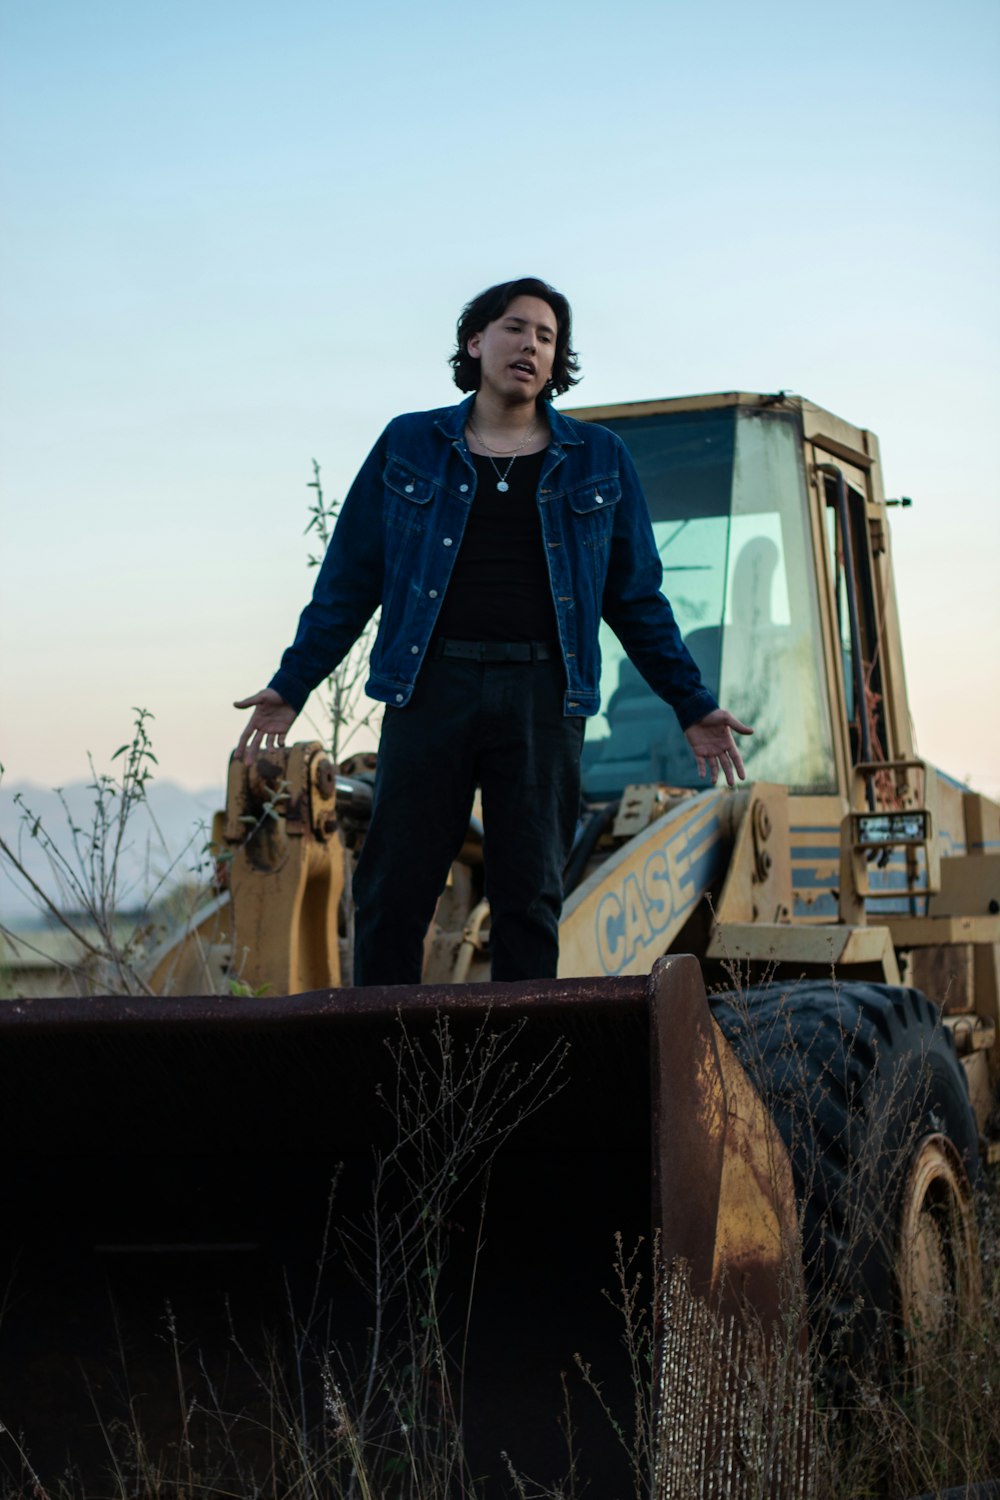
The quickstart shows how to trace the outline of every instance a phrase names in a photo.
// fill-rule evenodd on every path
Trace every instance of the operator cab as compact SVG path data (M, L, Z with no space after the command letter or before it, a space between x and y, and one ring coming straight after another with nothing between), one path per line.
M777 782L797 791L830 792L837 786L834 744L827 697L799 412L775 404L596 418L624 440L637 467L650 510L655 540L664 569L663 591L671 602L683 639L716 699L756 731L740 743L749 781ZM673 712L647 685L608 626L601 624L602 713L587 721L583 765L583 792L590 802L619 797L627 784L657 782L681 789L704 787Z

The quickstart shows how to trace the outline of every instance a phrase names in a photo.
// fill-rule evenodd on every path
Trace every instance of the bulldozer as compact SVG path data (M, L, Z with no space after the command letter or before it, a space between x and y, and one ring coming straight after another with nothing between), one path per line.
M825 1308L818 1358L838 1370L880 1341L898 1351L975 1314L980 1291L974 1190L982 1170L1000 1160L1000 808L918 755L909 711L891 553L887 500L877 438L796 395L731 393L579 409L571 415L612 428L631 450L647 499L669 599L708 688L756 732L746 748L746 786L705 787L671 711L646 685L611 632L602 626L602 714L586 722L581 816L566 872L557 980L491 984L481 821L474 815L426 940L422 986L361 990L350 986L350 876L371 807L375 757L335 764L317 741L230 765L225 809L215 819L216 893L152 961L150 998L35 999L2 1004L6 1162L41 1225L52 1221L30 1195L44 1161L50 1202L73 1203L79 1243L137 1255L142 1244L271 1244L274 1221L292 1225L334 1157L366 1178L399 1054L391 1038L446 1034L470 1058L487 1034L505 1036L522 1071L566 1045L566 1076L495 1157L477 1281L482 1337L467 1380L468 1425L484 1473L506 1429L546 1468L560 1371L587 1337L610 1357L619 1340L591 1299L615 1234L647 1243L721 1328L787 1333L790 1306L804 1308L790 1347L804 1349L806 1318ZM689 1359L666 1293L656 1307L657 1495L740 1495L733 1380L714 1403L678 1394ZM767 1494L809 1495L805 1395L795 1435ZM187 1181L195 1159L211 1182L194 1206L163 1185ZM107 1181L156 1183L124 1212Z

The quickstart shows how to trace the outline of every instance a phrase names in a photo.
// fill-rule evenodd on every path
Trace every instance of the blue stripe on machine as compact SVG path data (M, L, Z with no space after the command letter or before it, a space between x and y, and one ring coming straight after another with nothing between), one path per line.
M793 888L813 887L823 889L829 889L836 888L839 884L839 871L835 871L829 874L819 874L814 867L806 867L801 869L793 868L792 874Z
M793 900L793 912L796 917L836 917L839 913L839 906L837 897L829 892L819 892L812 900L803 900L799 895L795 894Z
M649 851L641 870L633 870L624 876L620 889L606 891L595 912L596 946L605 974L618 974L646 948L654 955L663 949L662 935L686 916L719 873L723 864L724 847L716 814L694 831L684 827Z

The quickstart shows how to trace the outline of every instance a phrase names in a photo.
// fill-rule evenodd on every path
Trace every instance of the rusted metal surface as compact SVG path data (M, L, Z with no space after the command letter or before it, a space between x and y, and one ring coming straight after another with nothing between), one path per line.
M545 980L468 985L406 986L322 989L307 993L276 996L172 996L155 998L116 996L38 998L0 1002L0 1031L49 1029L62 1033L73 1029L224 1028L294 1027L349 1017L379 1019L431 1013L491 1012L558 1012L568 1007L597 1011L646 1003L648 981L642 976L606 979Z
M62 1472L68 1451L83 1466L96 1423L81 1366L100 1384L101 1359L115 1347L107 1287L120 1305L131 1376L143 1391L159 1389L164 1297L214 1379L233 1367L232 1340L220 1317L225 1298L241 1340L288 1320L284 1267L298 1307L311 1304L332 1178L337 1177L334 1228L362 1224L371 1209L372 1160L393 1150L402 1048L435 1062L438 1020L446 1017L456 1059L474 1055L484 1030L501 1036L517 1077L568 1047L566 1059L536 1114L520 1123L493 1163L482 1229L478 1190L454 1210L447 1275L455 1308L476 1287L465 1383L469 1446L479 1472L488 1472L502 1446L554 1484L565 1456L557 1429L561 1377L581 1339L613 1389L618 1379L620 1330L601 1295L611 1276L616 1230L630 1246L648 1238L650 1214L648 1006L644 982L631 980L323 991L280 999L200 997L34 1001L0 1005L0 1159L6 1183L0 1237L19 1267L18 1294L0 1345L0 1409L30 1440L33 1461L47 1479ZM362 1346L370 1312L336 1254L324 1272L333 1339L342 1347ZM595 1440L590 1454L603 1494L622 1491L614 1446ZM172 1442L176 1393L160 1407L148 1397L145 1420ZM102 1386L102 1417L114 1420L112 1379ZM90 1475L94 1493L107 1456L95 1450ZM238 1389L233 1404L248 1412L255 1397ZM47 1395L56 1381L61 1396L57 1416ZM245 1244L247 1261L220 1253Z
M691 1291L687 1268L678 1263L666 1270L656 1406L657 1446L652 1500L816 1500L821 1500L814 1457L812 1379L806 1354L785 1341L768 1339L751 1321L721 1316Z
M648 1150L647 999L643 982L614 980L326 990L285 997L107 997L24 1000L0 1003L0 1150L60 1154L68 1144L96 1155L124 1150L140 1154L369 1150L388 1123L376 1093L393 1085L392 1051L407 1030L426 1029L445 1016L464 1044L481 1029L521 1028L516 1047L526 1063L556 1043L572 1046L570 1082L544 1127L566 1149L598 1147L603 1133L608 1149Z
M801 1290L795 1198L790 1163L778 1131L710 1014L698 962L682 955L659 961L651 977L650 999L654 1189L654 1216L665 1261L683 1260L689 1268L692 1291L723 1314L742 1318L748 1308L765 1328L778 1327L787 1313L790 1296Z
M660 960L651 975L650 994L654 1219L660 1242L662 1283L655 1396L658 1431L655 1500L715 1500L719 1495L741 1500L765 1493L773 1500L815 1500L810 1431L812 1403L794 1189L788 1155L774 1125L710 1013L698 962L686 956Z
M688 1262L694 1291L730 1312L748 1304L766 1324L779 1318L796 1253L794 1197L787 1155L773 1124L710 1015L698 961L684 956L660 960L652 976L491 984L335 989L282 997L107 997L18 1000L0 1004L6 1117L27 1110L35 1072L48 1084L50 1115L28 1127L38 1145L52 1112L76 1119L78 1140L95 1094L107 1119L130 1120L132 1149L153 1149L159 1137L185 1150L230 1147L229 1114L253 1111L241 1140L252 1145L322 1119L324 1139L362 1139L374 1106L365 1093L399 1027L445 1017L467 1027L532 1023L524 1045L538 1049L557 1035L572 1044L576 1084L546 1127L567 1146L605 1130L611 1143L622 1135L615 1122L633 1116L632 1142L645 1134L653 1171L649 1201L665 1259ZM646 1075L649 1092L636 1099L636 1081ZM49 1138L55 1147L65 1136L52 1124Z
M564 1047L564 1075L535 1117L522 1123L493 1168L483 1244L476 1268L476 1337L470 1349L468 1408L491 1442L508 1443L513 1432L546 1465L560 1397L559 1376L582 1341L602 1370L613 1370L621 1334L600 1294L611 1273L616 1231L633 1247L659 1228L664 1258L689 1262L692 1290L726 1318L749 1311L751 1328L775 1320L780 1279L773 1226L783 1224L769 1163L761 1163L755 1105L710 1018L696 960L666 959L650 977L332 990L282 997L65 998L0 1004L0 1107L8 1237L22 1233L86 1266L96 1244L106 1248L94 1275L107 1275L109 1244L125 1276L142 1242L159 1247L254 1244L261 1269L318 1242L328 1177L344 1162L339 1192L355 1215L371 1176L372 1154L392 1142L392 1099L401 1038L428 1038L444 1017L463 1056L485 1029L507 1035L519 1070ZM24 1369L40 1342L29 1288L19 1365L0 1378L8 1411L30 1413L38 1393ZM43 1306L61 1331L71 1325L68 1309ZM202 1274L194 1269L177 1296L192 1297ZM61 1359L78 1360L86 1351L66 1346ZM66 1421L53 1436L64 1454ZM29 1245L23 1264L41 1264ZM350 1316L349 1287L338 1305Z

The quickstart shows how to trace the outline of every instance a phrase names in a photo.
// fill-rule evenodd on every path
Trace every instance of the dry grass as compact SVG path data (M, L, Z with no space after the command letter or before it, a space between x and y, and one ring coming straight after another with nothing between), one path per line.
M960 1320L952 1330L922 1340L920 1349L909 1348L907 1367L896 1380L879 1379L875 1372L865 1372L850 1393L821 1407L817 1431L821 1444L822 1494L833 1500L858 1500L869 1495L897 1500L1000 1477L1000 1169L993 1168L978 1197L984 1285L980 1315L974 1321Z

